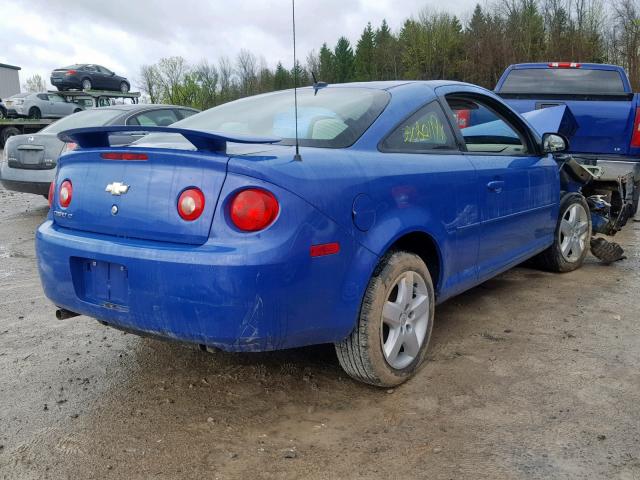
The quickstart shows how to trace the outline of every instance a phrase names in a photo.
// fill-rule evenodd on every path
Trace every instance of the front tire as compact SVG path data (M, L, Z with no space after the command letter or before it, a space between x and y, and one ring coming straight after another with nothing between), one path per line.
M555 231L553 245L534 258L540 267L549 271L561 273L573 271L581 267L588 252L592 227L588 204L584 196L578 193L568 193L563 196L560 203L560 212Z
M358 322L351 334L344 340L335 344L337 354L340 364L348 375L357 380L380 387L391 387L401 384L412 376L423 362L431 335L434 317L434 290L430 274L427 267L420 257L410 252L396 251L388 254L383 258L373 274L365 293Z
M128 93L130 88L128 84L126 82L122 82L120 85L120 91L123 93Z

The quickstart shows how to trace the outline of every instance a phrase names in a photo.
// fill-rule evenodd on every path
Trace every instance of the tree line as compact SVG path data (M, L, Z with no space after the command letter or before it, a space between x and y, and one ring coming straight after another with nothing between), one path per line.
M407 18L397 33L392 31L386 21L375 27L368 23L355 43L342 36L333 47L325 44L308 54L304 62L287 69L281 61L273 68L268 67L263 57L242 49L235 59L222 56L215 64L205 60L192 66L183 57L169 57L141 68L139 86L152 103L166 103L186 105L204 109L245 96L293 87L295 81L300 86L312 84L314 75L318 80L333 83L360 81L406 79L450 79L470 82L492 89L508 64L526 62L565 61L611 63L625 66L635 89L640 88L640 0L528 0L498 0L484 8L479 4L465 16L466 22L448 12L425 9L415 17Z

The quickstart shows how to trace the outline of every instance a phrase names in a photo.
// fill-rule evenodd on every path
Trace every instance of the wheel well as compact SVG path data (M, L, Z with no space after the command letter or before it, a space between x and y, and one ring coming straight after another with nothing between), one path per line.
M403 236L398 239L390 246L388 250L401 250L414 253L421 257L427 266L431 275L432 280L436 293L439 289L441 268L441 261L438 247L434 239L426 233L422 232L413 232Z

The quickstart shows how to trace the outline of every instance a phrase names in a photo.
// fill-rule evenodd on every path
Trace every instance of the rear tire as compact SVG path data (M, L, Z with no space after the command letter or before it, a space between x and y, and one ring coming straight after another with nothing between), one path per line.
M82 109L76 108L78 109L74 109L73 113L77 113L82 111Z
M122 82L120 85L120 91L123 93L128 93L130 88L128 84L126 82Z
M537 265L544 270L560 273L573 271L581 267L589 250L592 225L588 205L584 196L578 193L567 193L562 198L560 204L560 211L554 235L554 244L534 258Z
M7 140L12 136L16 135L20 135L21 133L19 129L15 127L7 127L2 130L2 134L0 140L0 146L4 147L6 143Z
M41 110L37 107L33 107L29 109L28 115L29 119L40 120L42 117Z
M83 78L81 85L83 90L91 90L92 88L92 83L90 79L86 78L84 80Z
M338 359L345 372L353 378L369 384L381 387L392 387L400 384L412 377L423 362L431 335L434 317L434 289L428 268L420 257L410 252L396 251L388 254L381 260L370 281L364 296L358 321L352 333L344 340L335 344Z

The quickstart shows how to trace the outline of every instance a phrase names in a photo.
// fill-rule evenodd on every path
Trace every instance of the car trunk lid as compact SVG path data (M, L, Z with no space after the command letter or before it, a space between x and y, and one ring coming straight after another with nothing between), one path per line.
M36 170L46 170L55 168L57 164L57 159L61 153L65 144L54 135L50 134L19 135L19 141L11 142L8 153L8 165L13 168L19 169Z
M57 178L58 189L64 180L72 182L72 199L68 208L62 208L57 194L53 210L55 223L66 228L121 237L192 244L203 244L207 239L216 204L225 178L228 159L226 155L208 155L198 152L183 152L164 150L145 152L148 160L110 160L103 158L104 154L113 154L116 150L102 150L80 151L62 158ZM178 198L186 188L199 188L205 196L204 212L195 221L185 221L180 217L177 207Z
M207 240L218 198L226 176L228 157L226 153L226 141L233 141L243 143L270 143L278 139L239 137L168 127L135 127L135 131L171 133L170 137L183 137L188 141L179 146L166 139L167 135L163 135L155 142L151 136L144 139L144 147L109 148L109 135L120 132L130 132L132 127L110 126L105 127L78 129L61 132L58 136L62 141L77 143L80 149L60 158L56 184L57 188L67 179L72 183L72 199L68 207L63 209L57 192L53 202L53 215L55 223L66 228L129 238L192 244L203 244ZM204 211L197 219L190 221L181 218L178 209L178 198L188 188L199 188L205 197Z

